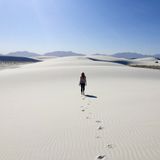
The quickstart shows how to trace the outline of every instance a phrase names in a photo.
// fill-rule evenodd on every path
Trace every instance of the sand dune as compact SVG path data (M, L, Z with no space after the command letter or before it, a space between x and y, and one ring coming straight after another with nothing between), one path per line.
M159 104L160 86L159 84L160 74L159 70L152 70L130 67L117 63L113 63L119 59L106 58L95 56L96 61L88 58L94 57L75 57L57 58L34 64L25 65L20 68L4 70L0 71L0 95L1 99L0 112L0 160L80 160L94 160L98 159L115 160L159 160L160 154L160 120L159 116L160 112ZM81 96L78 84L80 74L83 70L86 74L88 83L86 90L86 96Z
M10 68L10 69L19 67L19 66L24 64L33 63L40 62L40 60L32 58L23 57L9 56L0 55L0 70Z

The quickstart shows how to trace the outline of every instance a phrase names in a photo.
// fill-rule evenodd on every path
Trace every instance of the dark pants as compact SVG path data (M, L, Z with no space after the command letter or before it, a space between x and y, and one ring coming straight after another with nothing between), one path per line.
M82 94L85 90L85 84L80 84L81 86L81 92Z

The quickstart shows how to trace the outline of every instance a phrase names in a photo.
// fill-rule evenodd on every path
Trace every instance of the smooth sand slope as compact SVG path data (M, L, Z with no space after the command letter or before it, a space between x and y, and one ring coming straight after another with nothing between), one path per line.
M100 61L94 61L85 57L67 57L48 60L39 63L26 65L20 68L4 70L0 71L0 160L94 160L98 159L115 160L159 160L160 156L160 102L159 98L160 92L160 87L159 83L160 77L160 70L155 70L130 67L115 63ZM79 77L82 71L86 73L88 84L86 90L87 97L80 96Z

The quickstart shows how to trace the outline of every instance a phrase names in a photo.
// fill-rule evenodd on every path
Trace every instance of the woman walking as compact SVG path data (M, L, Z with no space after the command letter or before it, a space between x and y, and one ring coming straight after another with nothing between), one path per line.
M84 94L85 88L85 87L87 84L86 77L84 72L82 72L80 77L80 81L79 84L81 87L81 94L84 95L85 93Z

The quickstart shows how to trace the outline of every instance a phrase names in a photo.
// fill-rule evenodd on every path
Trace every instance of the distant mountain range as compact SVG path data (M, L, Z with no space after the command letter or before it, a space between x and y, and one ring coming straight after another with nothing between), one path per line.
M70 51L55 51L46 53L42 55L43 54L32 53L34 52L22 51L18 51L16 52L12 52L7 54L6 56L24 57L37 57L44 56L48 57L52 56L56 57L60 57L75 56L86 56L83 54L77 53ZM119 53L116 53L111 55L111 56L120 58L133 59L141 58L150 57L160 58L160 54L150 55L145 55L140 53L130 52L123 52ZM102 54L96 53L98 54L92 54L95 55L101 55L105 56L107 54ZM0 56L3 56L1 53Z
M84 56L84 54L75 53L71 51L55 51L53 52L46 53L43 55L48 56L54 56L61 57L74 56Z
M18 51L16 52L12 52L7 54L7 56L11 56L22 57L36 57L41 55L36 53L25 51Z
M138 58L152 57L148 55L144 55L139 53L134 53L134 52L123 52L123 53L116 53L116 54L114 54L112 56L117 57L117 58L136 59ZM153 56L153 55L152 55Z
M12 52L7 54L7 56L11 56L22 57L32 57L47 56L54 56L59 57L74 56L84 56L84 54L75 53L71 51L55 51L43 54L43 55L31 52L25 51L19 51L15 52ZM1 57L1 53L0 55Z
M160 59L160 54L155 54L154 57Z
M150 57L154 57L158 59L160 59L160 54L149 55L145 55L140 53L128 52L124 52L122 53L118 53L111 55L118 58L134 59L143 58Z

